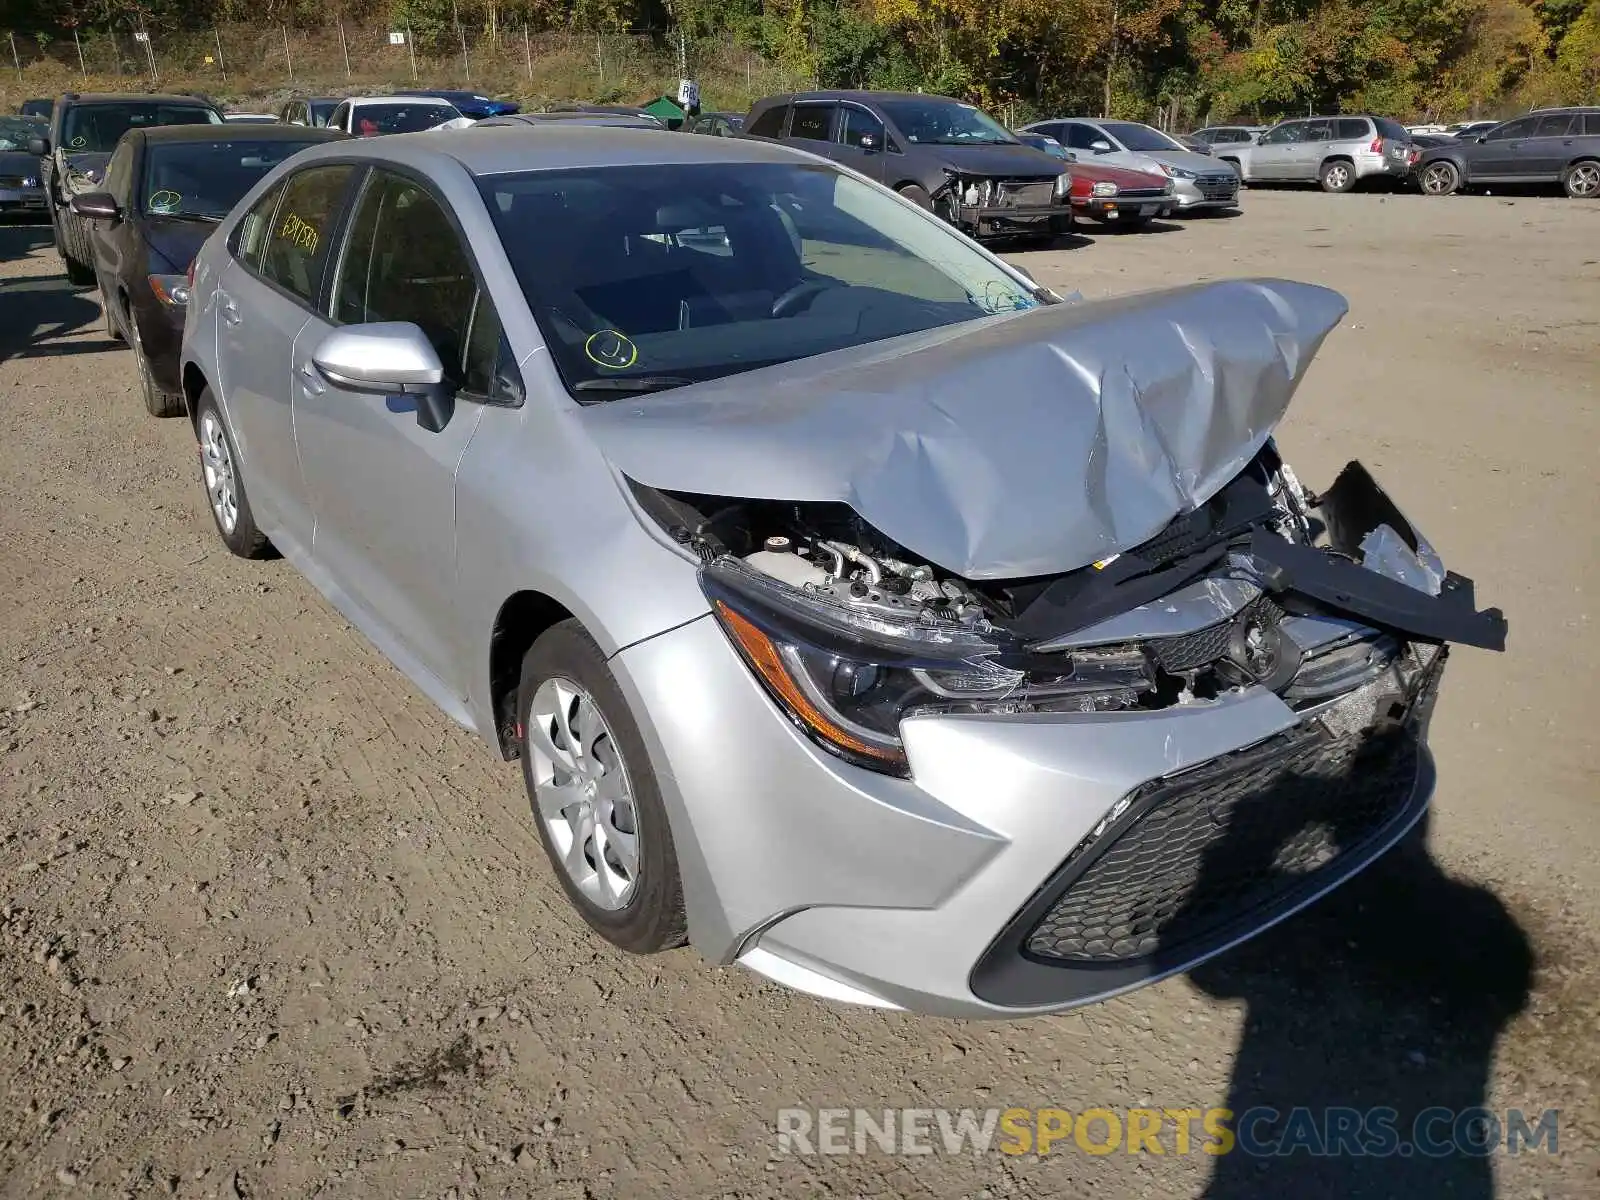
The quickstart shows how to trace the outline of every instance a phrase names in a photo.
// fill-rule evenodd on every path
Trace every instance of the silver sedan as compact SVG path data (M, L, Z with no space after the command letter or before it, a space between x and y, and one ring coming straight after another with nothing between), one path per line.
M222 540L244 557L278 549L441 709L521 767L538 836L574 908L602 937L638 953L681 945L832 1000L966 1016L1014 1016L1078 1005L1184 969L1294 912L1372 861L1417 819L1433 789L1424 729L1449 640L1496 647L1505 634L1358 465L1318 497L1300 486L1269 437L1307 365L1346 307L1334 292L1284 281L1227 282L1093 304L1064 301L903 199L835 164L776 144L636 131L509 127L334 143L306 151L263 179L196 258L182 366L207 496Z

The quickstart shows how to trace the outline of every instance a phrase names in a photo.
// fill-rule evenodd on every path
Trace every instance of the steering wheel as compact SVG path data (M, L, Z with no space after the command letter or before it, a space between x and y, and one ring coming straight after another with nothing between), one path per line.
M804 307L806 302L812 300L823 291L835 285L834 281L811 279L797 282L774 300L771 310L771 316L776 319L793 315Z

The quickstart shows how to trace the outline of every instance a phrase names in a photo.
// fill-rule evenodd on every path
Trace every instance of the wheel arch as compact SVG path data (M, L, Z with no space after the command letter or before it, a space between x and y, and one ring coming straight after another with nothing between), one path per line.
M516 710L515 704L524 657L538 637L551 627L576 616L565 604L544 592L528 589L513 593L500 605L491 628L488 657L489 695L495 726L495 743L503 758L512 761L519 754L515 732Z
M182 366L181 381L186 413L192 426L198 434L197 411L199 397L210 385L199 365L191 361L185 361Z

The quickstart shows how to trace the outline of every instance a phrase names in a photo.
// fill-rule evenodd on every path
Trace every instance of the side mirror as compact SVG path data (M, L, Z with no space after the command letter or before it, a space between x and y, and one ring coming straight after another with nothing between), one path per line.
M27 152L31 155L38 157L44 157L50 154L51 150L49 138L40 136L30 138L27 143Z
M878 140L874 135L868 134L864 134L859 137L857 143L860 149L868 153L874 153L878 148Z
M1096 140L1091 143L1091 149L1097 154L1104 154L1113 152L1113 147L1108 141L1102 140Z
M73 196L70 202L71 209L80 216L92 219L106 220L114 223L121 220L122 214L119 206L114 198L107 192L91 192Z
M367 395L414 397L418 425L432 432L440 432L450 420L455 404L455 388L445 380L443 367L434 348L418 325L406 321L349 325L330 333L316 348L311 356L316 369L335 387Z

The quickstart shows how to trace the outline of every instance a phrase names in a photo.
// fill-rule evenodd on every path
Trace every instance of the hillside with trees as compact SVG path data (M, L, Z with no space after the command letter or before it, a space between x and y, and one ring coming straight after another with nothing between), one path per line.
M1600 102L1600 0L0 0L0 24L42 55L90 74L83 38L109 40L125 67L137 31L161 41L211 37L220 28L280 31L292 76L289 31L317 46L339 37L346 77L353 78L348 29L388 41L383 27L410 30L414 52L469 74L471 55L528 61L526 79L534 80L534 46L553 34L600 39L595 83L575 77L568 90L617 91L625 76L605 80L605 38L628 35L655 48L659 75L672 75L681 60L697 75L735 50L747 55L743 86L726 85L724 104L777 79L799 85L919 89L967 97L1019 117L1037 113L1106 112L1180 126L1220 119L1268 120L1304 111L1371 110L1413 120L1495 115L1539 104ZM747 63L753 58L765 68L760 82Z

